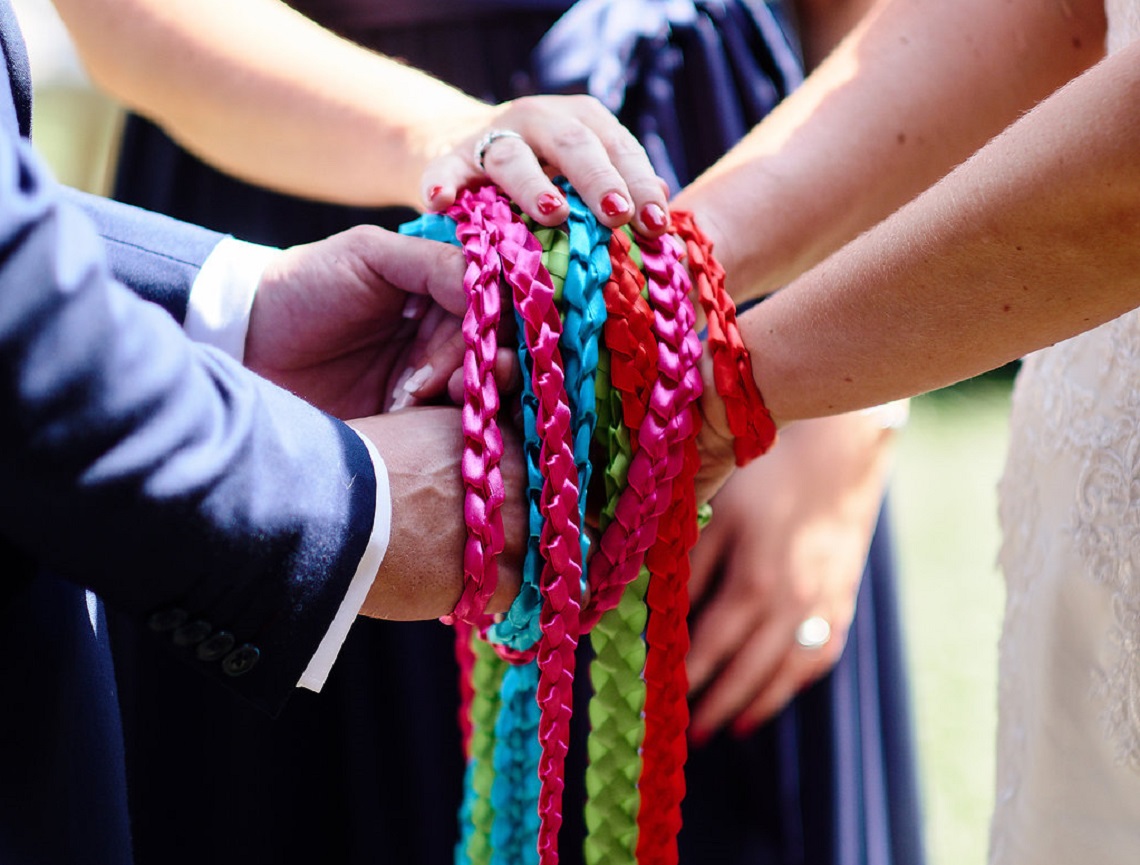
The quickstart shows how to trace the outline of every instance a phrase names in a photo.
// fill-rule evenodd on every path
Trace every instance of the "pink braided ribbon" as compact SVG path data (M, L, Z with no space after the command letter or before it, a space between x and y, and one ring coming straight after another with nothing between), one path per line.
M581 616L581 629L588 632L604 612L617 606L625 586L637 576L648 549L657 536L659 520L669 506L672 496L673 482L683 467L683 441L693 434L693 418L688 410L703 391L697 363L702 348L694 330L695 313L688 296L691 286L688 273L680 261L681 250L677 241L668 234L654 240L643 239L640 246L649 282L650 299L654 302L654 328L659 340L658 376L650 391L649 408L637 436L638 448L630 464L627 487L616 505L614 520L602 535L588 566L590 601Z
M524 336L532 358L531 381L537 401L537 427L541 443L540 463L544 480L539 504L546 518L539 542L544 561L540 582L543 600L541 616L542 635L537 648L539 680L537 697L541 712L538 735L541 743L538 845L541 865L556 865L558 856L557 837L562 819L562 797L565 757L568 750L575 654L579 631L579 595L582 570L576 467L572 448L571 418L558 345L562 325L554 300L554 286L541 261L542 247L494 187L486 186L474 191L465 191L451 212L458 220L475 210L492 230L488 235L497 247L471 244L486 259L497 255L524 326Z
M446 624L478 622L495 591L498 579L497 558L506 543L500 510L506 494L500 468L504 442L496 419L499 408L498 389L493 375L501 307L499 280L502 265L496 250L497 226L486 218L487 203L464 190L448 213L457 222L457 237L461 243L467 263L463 283L468 306L461 326L466 348L463 369L464 397L462 416L464 451L461 468L465 489L464 516L468 531L464 552L464 588L453 614L442 618Z

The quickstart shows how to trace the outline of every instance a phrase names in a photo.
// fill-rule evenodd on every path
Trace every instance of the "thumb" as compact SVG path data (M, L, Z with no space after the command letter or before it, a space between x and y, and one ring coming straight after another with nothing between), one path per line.
M449 312L462 317L466 307L463 287L464 259L462 251L451 244L433 240L402 235L372 226L361 226L358 235L361 245L358 250L364 262L375 275L391 286L412 294L428 296Z

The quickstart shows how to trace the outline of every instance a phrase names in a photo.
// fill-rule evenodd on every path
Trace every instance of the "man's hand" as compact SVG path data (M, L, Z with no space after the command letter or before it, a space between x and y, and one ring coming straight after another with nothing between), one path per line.
M465 494L459 468L463 447L460 410L451 407L419 408L352 421L351 425L375 444L387 467L392 499L391 542L361 612L370 617L398 620L417 620L441 617L453 611L462 591ZM501 465L507 495L502 510L506 546L499 558L499 586L486 612L505 612L518 590L528 528L524 504L525 473L520 442L508 428L503 430L505 449Z
M408 370L417 368L430 355L434 364L415 393L421 397L441 393L463 357L457 319L464 311L462 252L447 244L403 236L372 226L359 226L319 242L283 250L267 265L254 301L246 343L246 366L339 418L367 417L390 407L403 393Z

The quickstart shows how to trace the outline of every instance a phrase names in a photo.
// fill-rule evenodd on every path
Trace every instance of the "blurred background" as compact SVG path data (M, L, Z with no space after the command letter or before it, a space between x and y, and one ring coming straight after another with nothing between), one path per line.
M911 666L930 865L960 865L985 862L988 814L992 804L993 746L996 706L996 647L1002 614L1003 588L997 568L996 486L1004 457L1011 372L1005 370L912 401L911 421L899 434L892 503L902 582L903 615ZM96 192L106 192L121 114L116 104L92 90L49 0L13 0L28 43L36 95L32 140L65 183Z

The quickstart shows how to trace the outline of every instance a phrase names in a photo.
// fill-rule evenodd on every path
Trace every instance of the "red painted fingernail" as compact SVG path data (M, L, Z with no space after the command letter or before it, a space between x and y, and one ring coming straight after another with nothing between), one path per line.
M436 185L431 187L428 191L427 196L428 201L432 200L439 196L442 191L442 186Z
M605 215L611 217L617 216L625 213L629 211L630 205L627 199L615 192L611 192L604 196L601 201L602 210Z
M655 230L662 230L667 226L667 221L665 212L658 204L652 203L645 206L641 213L642 222L648 227Z
M546 192L539 196L537 203L538 210L544 215L550 215L561 207L564 203L562 198L552 193Z

